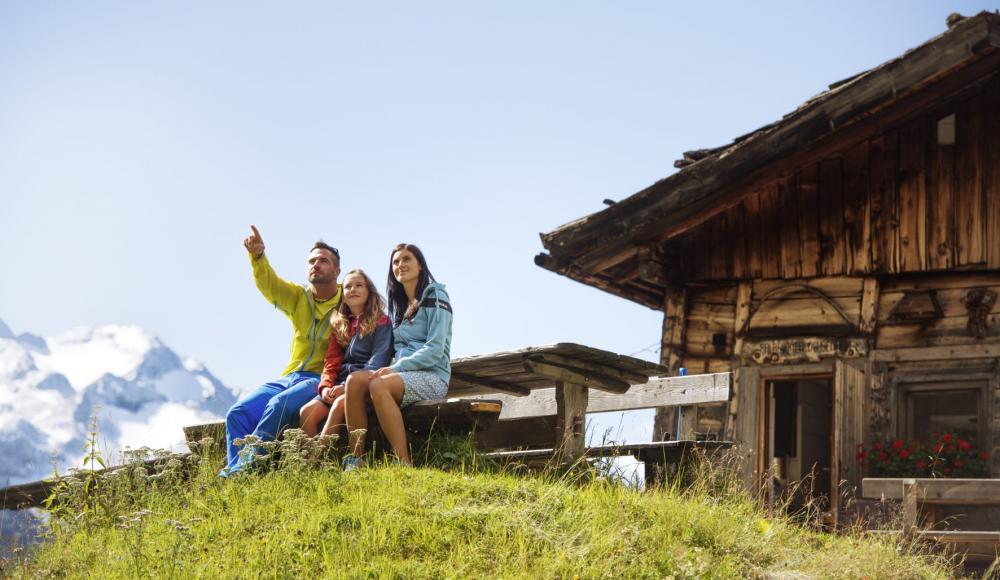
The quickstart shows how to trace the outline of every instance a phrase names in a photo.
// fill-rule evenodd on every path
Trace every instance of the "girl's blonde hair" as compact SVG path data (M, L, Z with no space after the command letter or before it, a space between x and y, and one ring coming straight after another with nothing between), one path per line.
M348 272L344 277L345 283L348 276L356 274L362 277L368 290L368 297L361 315L362 320L359 330L360 336L366 336L374 332L380 320L384 315L385 301L379 293L370 277L362 269L355 269ZM346 347L350 339L349 332L350 323L349 318L351 313L346 301L342 298L334 318L331 323L332 327L332 334L340 346Z

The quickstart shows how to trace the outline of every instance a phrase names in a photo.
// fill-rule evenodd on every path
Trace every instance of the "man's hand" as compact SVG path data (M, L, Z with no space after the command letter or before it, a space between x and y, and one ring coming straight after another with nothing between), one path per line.
M263 255L265 248L264 243L257 229L254 225L251 225L252 233L251 235L244 239L244 246L254 259L258 259Z
M383 367L374 372L371 377L372 379L381 377L392 373L395 371L390 367Z
M322 401L329 406L333 403L336 396L334 393L334 387L326 387L322 389L321 396Z

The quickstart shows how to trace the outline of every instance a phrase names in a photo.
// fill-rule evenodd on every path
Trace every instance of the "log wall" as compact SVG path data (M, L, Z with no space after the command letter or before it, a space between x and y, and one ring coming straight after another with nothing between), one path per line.
M666 252L678 256L685 281L807 278L924 272L954 269L981 270L1000 268L1000 80L994 79L945 103L934 106L861 142L844 144L837 153L799 168L773 181L754 185L744 195L742 202L669 242ZM939 121L954 116L954 144L939 144Z

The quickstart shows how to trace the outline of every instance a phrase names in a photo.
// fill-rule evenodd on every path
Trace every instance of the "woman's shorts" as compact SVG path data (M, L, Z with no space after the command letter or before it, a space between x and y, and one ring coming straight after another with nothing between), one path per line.
M448 385L439 376L429 371L403 371L398 373L404 382L404 392L400 407L406 407L418 401L432 399L444 399L447 393Z

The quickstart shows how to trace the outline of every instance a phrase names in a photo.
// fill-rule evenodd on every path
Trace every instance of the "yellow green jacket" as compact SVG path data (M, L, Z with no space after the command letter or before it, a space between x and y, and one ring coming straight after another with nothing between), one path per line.
M279 278L269 263L265 254L256 259L250 257L256 286L267 300L288 317L292 323L294 331L291 347L291 359L281 376L294 372L310 372L318 374L322 373L324 357L327 350L331 327L329 321L334 310L340 303L342 296L342 287L338 284L336 296L324 301L316 301L308 286L301 286Z

